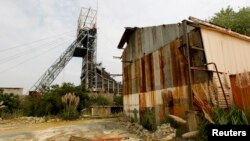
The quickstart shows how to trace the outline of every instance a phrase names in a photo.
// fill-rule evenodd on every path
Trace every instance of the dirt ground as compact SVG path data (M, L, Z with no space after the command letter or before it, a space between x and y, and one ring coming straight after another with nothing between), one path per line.
M116 119L89 119L70 121L47 122L43 123L38 123L32 124L19 122L15 120L2 120L0 123L0 141L57 141L68 141L70 138L70 136L82 137L87 138L92 140L112 138L121 138L127 141L140 141L139 137L135 135L130 133L126 130L125 125L123 125Z

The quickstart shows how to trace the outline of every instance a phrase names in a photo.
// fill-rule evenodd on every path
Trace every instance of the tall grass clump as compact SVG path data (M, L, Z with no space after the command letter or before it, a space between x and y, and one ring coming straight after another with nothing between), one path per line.
M206 128L208 124L223 125L249 125L249 122L244 112L242 111L238 108L234 106L227 109L218 108L214 109L212 118L213 118L214 123L212 123L208 120L204 118L202 118L200 124L199 122L198 133L198 137L195 139L198 141L206 141L207 139L207 130Z
M76 97L74 93L68 93L66 94L65 95L61 97L62 102L64 105L64 109L62 114L62 118L68 120L70 120L75 119L79 117L79 112L78 114L77 108L79 104L80 99L79 98L77 95Z

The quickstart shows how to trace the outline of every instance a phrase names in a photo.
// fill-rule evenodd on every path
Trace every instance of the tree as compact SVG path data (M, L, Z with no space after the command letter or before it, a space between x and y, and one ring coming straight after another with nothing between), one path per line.
M12 113L16 111L19 107L20 103L19 97L18 96L11 93L12 94L3 93L3 90L0 90L0 101L4 106L4 108L2 108L5 113Z
M233 31L246 35L250 36L250 7L246 7L240 8L238 12L236 12L231 8L233 7L228 6L226 9L222 8L218 13L214 13L216 14L208 21L210 22L217 25L227 28L229 28Z
M122 106L123 104L123 96L115 96L113 102L114 100L114 104L118 106Z
M63 83L61 86L57 85L52 85L45 93L41 95L27 96L22 105L23 105L24 113L29 116L36 116L53 115L57 115L61 113L63 111L64 107L62 102L61 99L65 94L69 93L73 93L80 99L79 104L77 107L78 112L82 110L84 108L89 106L89 98L85 90L82 86L75 86L74 84L70 83Z

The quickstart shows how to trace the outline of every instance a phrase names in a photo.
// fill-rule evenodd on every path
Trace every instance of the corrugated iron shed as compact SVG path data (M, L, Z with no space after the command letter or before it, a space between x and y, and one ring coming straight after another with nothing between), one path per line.
M250 59L247 54L250 50L250 38L239 34L216 26L194 18L189 19L193 21L188 21L187 32L188 43L190 47L190 58L185 57L187 53L184 48L186 44L184 39L183 24L177 24L164 25L141 28L126 28L118 47L120 50L126 42L127 44L122 55L123 67L123 83L124 109L125 113L130 116L138 119L142 118L146 110L150 109L155 115L158 122L164 119L167 114L173 114L181 117L185 117L185 112L189 111L190 107L190 98L188 89L189 85L188 72L190 68L192 87L206 103L212 100L207 94L211 93L208 85L212 85L211 80L217 87L217 94L215 97L218 105L222 107L227 107L227 104L232 105L231 85L229 79L230 74L241 72L245 70L249 70L250 65L246 60ZM213 66L204 66L206 63L214 62L220 72L216 75L215 70ZM187 59L190 59L190 64L192 68L188 66ZM218 81L220 77L223 81ZM194 104L198 101L195 99ZM235 56L235 58L229 56ZM236 57L236 55L241 57Z

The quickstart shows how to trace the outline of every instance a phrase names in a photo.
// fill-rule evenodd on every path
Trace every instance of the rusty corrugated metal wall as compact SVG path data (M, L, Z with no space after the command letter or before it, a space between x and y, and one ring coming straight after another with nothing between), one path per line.
M140 119L140 116L143 116L145 110L151 109L155 115L158 121L160 121L164 118L166 114L173 114L182 117L189 108L188 104L189 100L188 93L187 61L185 55L184 43L182 41L182 26L179 24L175 24L171 25L165 25L153 27L140 28L136 28L135 32L130 36L123 54L123 83L124 105L124 111L130 116ZM213 31L208 31L202 28L196 28L188 27L189 46L197 48L204 49L204 53L203 51L192 50L190 53L191 66L201 66L206 63L215 62L218 66L219 74L222 81L222 87L219 85L218 79L213 67L208 66L208 71L204 71L192 69L191 73L192 77L192 90L199 94L201 98L208 102L212 100L205 96L208 90L204 90L204 87L210 87L207 85L212 85L217 84L216 88L218 92L216 98L218 107L227 107L225 98L222 92L222 88L223 86L229 107L232 103L232 96L229 76L231 72L235 72L235 68L230 68L230 59L228 59L234 50L236 53L242 53L242 51L237 52L235 49L235 45L242 45L243 51L248 49L246 47L246 42L236 38ZM244 56L240 66L237 68L247 68L248 64L242 62L246 56ZM231 53L226 54L227 51L223 52L229 43L233 45L230 45ZM214 84L207 83L212 80ZM228 62L224 66L223 62ZM237 43L232 43L231 40Z
M152 27L140 28L133 28L134 32L127 32L129 37L123 36L127 40L127 46L124 50L122 57L123 63L123 81L124 109L125 113L130 116L140 120L148 109L152 111L155 116L157 121L161 121L167 114L173 114L184 118L185 111L189 110L188 84L187 65L185 45L182 41L182 24L172 24ZM189 45L192 49L190 52L190 65L195 67L191 68L192 91L206 102L216 101L212 103L221 107L227 107L226 100L230 106L233 102L232 98L231 85L229 75L250 70L249 65L250 56L246 53L250 52L250 42L236 36L231 36L230 33L218 32L203 26L191 24L188 28L188 33ZM203 65L212 62L217 65L220 79L222 79L222 86L220 86L217 75L213 66L204 67ZM233 89L234 95L241 90ZM211 87L215 87L216 93L210 90ZM225 94L225 98L221 88L224 88ZM194 104L199 107L196 102L199 102L194 100ZM203 66L202 69L196 66ZM210 97L214 94L214 98ZM119 48L122 48L120 44Z
M127 46L123 53L123 74L124 111L128 115L140 119L146 109L151 109L155 114L157 121L161 121L167 113L173 114L184 118L185 111L189 109L188 105L189 99L188 100L187 77L187 66L186 61L181 50L182 43L179 37L182 36L182 29L181 25L177 24L175 25L164 25L155 27L139 28L133 33L129 39ZM197 43L202 44L201 41L200 36L191 39L191 42L195 44ZM203 80L205 76L194 75L194 80ZM199 57L200 53L193 53L193 57ZM204 62L195 61L199 64L204 64ZM200 72L192 72L198 74L204 74ZM197 36L198 32L192 36ZM132 61L132 63L125 62L127 61ZM197 81L198 84L201 81Z
M250 85L248 84L243 87L239 86L237 83L237 76L235 75L230 75L230 80L232 88L233 98L235 105L237 106L244 111L247 116L250 117ZM248 74L250 75L249 72Z

